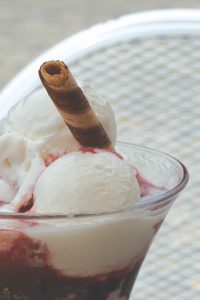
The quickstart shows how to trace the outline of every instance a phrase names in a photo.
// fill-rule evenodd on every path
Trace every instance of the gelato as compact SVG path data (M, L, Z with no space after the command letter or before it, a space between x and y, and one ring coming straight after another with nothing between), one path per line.
M59 61L46 63L41 66L39 73L41 80L55 105L55 107L43 90L39 90L13 107L1 123L0 150L0 208L1 212L0 223L0 300L16 299L25 300L60 300L64 299L91 300L123 300L128 299L132 286L150 244L164 217L164 213L157 210L133 211L123 211L123 207L134 204L143 195L148 196L151 190L154 194L159 190L143 178L135 167L115 151L116 127L113 111L108 103L93 96L91 92L83 92L77 84L67 67ZM3 212L15 213L6 219Z
M67 127L65 123L46 93L43 89L40 89L14 106L6 117L1 121L0 151L1 155L0 160L0 194L1 206L4 202L7 204L12 201L11 205L0 208L1 211L22 211L32 199L33 190L36 180L44 169L53 161L64 154L77 150L81 147L80 143L75 139ZM109 104L96 96L89 87L84 88L89 100L99 119L102 123L114 146L116 137L116 126L114 114Z
M34 190L34 202L33 211L45 213L63 213L78 214L87 212L108 211L124 205L133 203L140 198L140 191L138 183L136 179L133 167L129 165L127 161L114 152L91 148L82 148L80 151L72 152L63 156L55 161L47 168L46 168L37 181Z

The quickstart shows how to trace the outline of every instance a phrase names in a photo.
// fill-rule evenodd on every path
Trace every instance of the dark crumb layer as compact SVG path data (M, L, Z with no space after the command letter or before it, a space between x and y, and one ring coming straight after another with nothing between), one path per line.
M27 297L17 293L13 294L12 294L8 288L0 288L0 299L5 300L28 300L28 298Z
M2 242L0 245L0 300L76 300L108 300L110 295L115 295L113 299L128 299L129 295L138 272L144 258L139 259L132 265L132 269L128 266L120 271L115 271L105 274L101 274L97 276L85 277L69 277L56 270L52 265L47 246L40 242L31 238L20 232L8 230L1 230L0 235Z
M0 299L3 300L68 300L107 300L112 294L115 295L115 300L123 298L124 299L128 299L134 282L141 264L143 262L138 262L132 270L126 273L114 272L108 275L108 278L103 279L99 276L88 278L70 278L59 276L48 268L42 270L38 269L38 270L29 269L29 274L26 273L24 277L22 273L17 276L16 271L14 272L17 277L11 276L10 281L4 283L6 287L0 287Z

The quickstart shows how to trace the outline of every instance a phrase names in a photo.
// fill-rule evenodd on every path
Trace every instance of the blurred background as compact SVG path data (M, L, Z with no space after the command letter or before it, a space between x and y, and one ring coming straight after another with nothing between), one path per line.
M199 239L199 189L199 156L200 142L199 135L200 103L199 99L200 91L200 30L198 22L196 32L176 34L172 32L168 35L147 39L137 38L123 45L103 49L97 53L91 54L71 63L72 69L75 75L82 75L82 79L88 82L92 81L93 87L98 88L99 94L105 96L113 105L118 121L118 126L119 140L140 143L165 151L184 161L190 172L190 182L184 193L179 198L161 229L159 236L153 244L151 253L145 261L145 266L141 271L139 276L143 279L137 282L136 289L137 300L150 299L164 300L168 299L177 300L199 300L200 289L199 272L200 268L199 261L200 244ZM100 23L136 12L174 8L185 8L200 9L200 0L70 0L0 0L0 89L23 68L39 55L57 43L78 32ZM110 86L108 72L120 71L123 76L115 78ZM112 68L107 66L108 59L112 60ZM116 57L126 63L119 65ZM123 86L119 93L115 93L119 86ZM83 68L87 68L91 72L82 72ZM118 101L118 96L128 101ZM101 78L103 68L106 76ZM130 61L129 56L138 58ZM134 106L130 104L133 98ZM126 77L125 83L121 80ZM134 127L134 136L131 132ZM162 292L157 294L157 289ZM132 124L132 115L134 119Z
M0 62L1 66L0 77L0 89L20 70L27 64L44 51L56 43L73 34L79 31L87 28L97 23L103 22L111 19L120 17L122 15L140 11L170 8L200 8L200 1L198 0L106 0L16 0L0 0Z

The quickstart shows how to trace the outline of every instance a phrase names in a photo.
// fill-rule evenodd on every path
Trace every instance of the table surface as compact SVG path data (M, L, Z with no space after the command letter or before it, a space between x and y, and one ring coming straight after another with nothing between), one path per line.
M172 8L200 8L200 4L199 0L175 0L171 1L165 0L143 0L139 1L123 0L103 0L99 1L89 0L61 0L57 1L51 0L19 0L15 1L11 0L0 0L1 9L0 10L0 41L1 45L0 54L1 73L0 80L0 89L20 70L37 56L44 51L53 45L74 33L87 28L97 23L106 21L123 15L145 10Z

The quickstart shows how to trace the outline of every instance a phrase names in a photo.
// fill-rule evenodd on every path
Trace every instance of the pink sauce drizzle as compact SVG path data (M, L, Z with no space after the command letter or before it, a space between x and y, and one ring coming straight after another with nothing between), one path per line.
M150 195L154 192L159 193L166 191L167 190L163 187L159 187L153 184L148 181L142 176L141 175L137 169L136 170L136 178L139 184L141 193L140 196L143 197Z
M78 150L81 151L83 153L89 153L96 154L100 152L109 152L113 154L119 158L120 159L124 159L122 155L117 152L113 150L102 149L98 148L90 147L82 147Z

